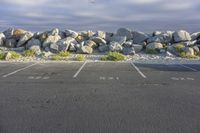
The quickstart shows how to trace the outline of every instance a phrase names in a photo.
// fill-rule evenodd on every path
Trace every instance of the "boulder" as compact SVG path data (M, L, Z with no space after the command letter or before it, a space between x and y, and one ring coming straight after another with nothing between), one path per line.
M42 44L48 37L48 32L42 32L44 33L40 33L38 37L38 38L41 42Z
M58 53L59 52L59 48L57 44L55 43L51 43L49 48L52 53Z
M34 33L28 32L27 31L24 35L23 34L17 44L17 47L21 47L22 46L28 41L32 38L33 34Z
M200 50L198 46L194 46L192 47L194 51L194 52L196 55L199 54Z
M77 42L74 38L70 37L66 37L68 38L65 38L61 40L58 41L57 44L59 48L59 51L67 51L69 48L71 44L71 43L76 44L77 44Z
M30 41L29 40L26 46L27 50L28 49L32 46L38 45L37 46L41 47L41 43L39 39L32 38Z
M13 33L13 37L18 40L24 35L27 31L26 31L22 29L15 29Z
M132 45L136 53L140 52L141 50L142 52L143 46L143 45L138 44L134 44Z
M152 42L154 43L149 43L146 47L147 50L153 50L162 49L163 48L163 44L159 43L158 43Z
M121 52L123 49L122 45L117 42L111 42L109 45L109 50L115 52Z
M93 50L91 47L87 46L82 46L80 49L80 53L85 54L90 54L94 51Z
M127 41L121 46L126 47L132 47L133 43L133 41L131 40L129 41Z
M196 32L191 34L191 39L192 41L200 39L200 32Z
M96 48L97 46L97 45L94 41L90 40L86 41L84 43L85 46L88 46L92 48Z
M142 32L135 31L131 34L133 34L133 43L134 43L136 44L141 43L147 40L148 39L148 35L146 35L146 34Z
M85 38L85 39L89 39L90 37L94 36L95 33L92 31L83 31L79 32L79 35Z
M106 41L103 39L99 37L92 37L91 40L93 41L97 44L103 43L101 44L106 44Z
M157 36L162 34L162 32L160 31L154 31L152 34L152 36Z
M102 31L97 31L94 35L95 37L99 37L103 39L107 38L106 37L106 32Z
M99 52L104 52L109 51L109 46L107 45L100 45L98 48Z
M172 36L168 33L162 33L162 34L155 36L150 37L147 39L147 43L157 42L158 43L163 43L168 44L172 42Z
M83 36L79 35L75 38L78 43L80 43L84 41L85 40L86 40Z
M122 36L114 35L113 37L112 35L111 42L117 42L121 45L122 45L126 42L127 38L126 36Z
M5 33L0 33L0 46L3 46L5 42L6 38L4 34Z
M48 34L48 36L58 36L59 34L59 29L57 28L55 28L51 30Z
M190 56L194 56L195 55L194 50L194 49L190 47L186 47L182 50L186 53L186 55Z
M14 28L10 28L8 29L3 32L7 39L13 38L12 37L14 32Z
M191 39L191 38L190 34L186 31L180 30L181 31L174 32L173 35L174 42L179 42L190 41Z
M124 47L123 50L123 54L126 55L134 55L135 53L134 47Z
M131 30L130 30L126 28L120 28L119 30L118 28L116 35L119 36L126 36L127 40L131 40L132 39L132 35Z
M14 39L7 39L5 45L5 46L9 48L12 48L16 47L17 43L18 42Z
M70 52L75 52L77 50L76 45L78 44L71 43L69 49Z
M50 44L55 43L61 39L62 38L58 35L54 36L51 36L47 37L45 41L43 42L42 47L44 48L49 47Z
M105 39L107 42L108 43L112 42L111 41L111 39L114 34L109 32L106 32L106 36Z
M78 37L78 33L74 31L70 30L65 30L66 36L68 37L77 38Z
M40 55L41 53L41 49L39 45L32 45L29 47L29 51L30 50L36 51L35 52L36 55Z

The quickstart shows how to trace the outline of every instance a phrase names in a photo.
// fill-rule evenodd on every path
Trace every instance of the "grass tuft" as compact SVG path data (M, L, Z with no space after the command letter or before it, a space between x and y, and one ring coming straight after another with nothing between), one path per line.
M185 52L180 52L179 56L183 58L192 59L197 59L198 57L199 56L193 55L189 55Z
M123 54L116 52L109 52L108 54L101 58L101 60L106 61L121 61L126 60L126 56L123 55Z
M66 60L68 56L69 57L70 56L70 52L64 51L59 52L56 56L55 54L52 58L52 60L58 61L61 60Z
M86 59L84 55L78 55L75 60L78 61L85 61Z
M24 51L22 55L26 57L34 57L36 55L36 51L34 50L28 50Z

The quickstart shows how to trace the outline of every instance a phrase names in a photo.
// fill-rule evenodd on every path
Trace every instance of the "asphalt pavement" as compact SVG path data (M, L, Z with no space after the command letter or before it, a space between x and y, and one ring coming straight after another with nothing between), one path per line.
M5 63L0 63L0 133L200 133L200 65L192 65L180 64L172 65L138 64L131 62L92 62L40 63Z

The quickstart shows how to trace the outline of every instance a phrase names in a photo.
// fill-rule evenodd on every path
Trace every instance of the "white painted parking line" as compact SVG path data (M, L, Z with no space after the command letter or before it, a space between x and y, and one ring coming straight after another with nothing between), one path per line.
M83 64L74 75L73 78L76 78L81 71L86 64L87 62L86 60Z
M38 64L39 63L36 63L32 64L28 66L22 68L14 71L5 75L1 76L5 78L12 75L17 73L18 72L22 71L29 68Z
M147 78L140 70L132 61L131 64L137 71L143 78Z
M191 70L196 72L199 71L195 69L185 65L181 64L178 64L183 67Z

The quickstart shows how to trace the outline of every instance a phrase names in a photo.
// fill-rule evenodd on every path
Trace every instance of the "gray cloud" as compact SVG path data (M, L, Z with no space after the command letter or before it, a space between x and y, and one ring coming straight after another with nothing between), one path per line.
M114 31L120 27L127 27L133 29L150 32L156 30L172 30L185 29L191 32L200 30L199 15L199 8L200 2L197 0L167 0L169 1L163 0L114 0L70 0L42 0L35 2L36 1L18 0L1 0L0 5L1 18L0 25L0 30L4 30L9 27L19 27L34 31L40 31L53 28L53 27L64 28L68 28L76 30L99 30Z

